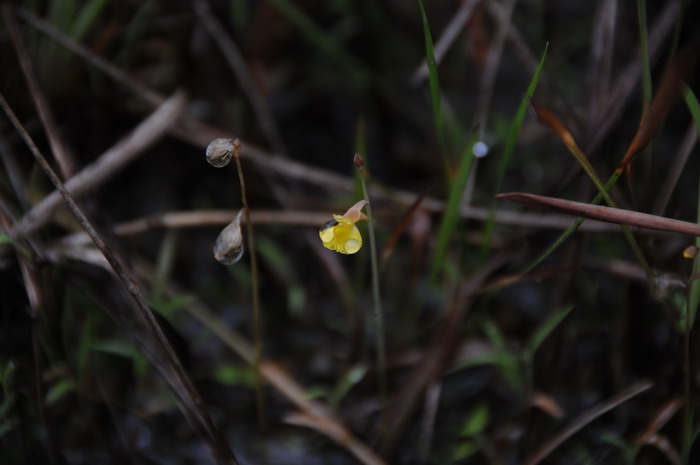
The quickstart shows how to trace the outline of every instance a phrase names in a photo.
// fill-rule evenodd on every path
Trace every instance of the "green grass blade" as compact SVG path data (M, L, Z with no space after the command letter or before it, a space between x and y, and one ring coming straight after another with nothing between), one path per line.
M73 22L70 31L70 35L77 40L81 40L95 23L97 18L106 4L107 4L107 0L93 0L80 10L78 15Z
M470 175L474 159L471 149L475 141L475 136L472 136L464 149L458 170L457 176L451 184L449 196L447 204L438 233L438 243L435 254L429 279L431 286L435 281L437 274L443 267L445 258L450 240L459 222L459 212L462 196Z
M505 175L516 146L520 131L522 127L526 114L529 102L534 94L536 88L546 59L548 48L548 42L544 50L536 70L527 88L525 95L521 101L515 116L509 128L506 139L503 157L499 166L498 177L496 187L496 192L500 192Z
M536 88L546 59L548 48L548 42L544 50L536 70L521 101L515 116L510 126L507 134L503 156L500 162L495 192L499 193L502 187L506 172L509 165L516 146L517 142L526 114L529 102L533 95ZM491 204L489 212L489 216L484 228L484 239L481 252L482 259L485 259L490 248L495 222L495 213L497 202L494 198Z
M531 356L533 356L541 345L549 336L569 314L574 307L572 304L561 311L555 313L547 318L536 330L528 342L527 347L527 353Z
M445 146L444 131L442 119L441 100L441 96L436 57L435 56L432 38L426 12L422 0L418 0L422 21L425 39L426 55L430 91L432 106L434 122L439 143L444 153Z
M684 91L684 97L686 104L690 111L693 119L696 126L698 135L700 135L700 103L691 89L687 86ZM700 279L696 279L691 283L690 290L690 295L689 310L691 317L691 326L695 319L698 305L700 302ZM695 256L693 264L693 275L700 274L700 256ZM700 223L700 191L698 194L697 218L697 222ZM695 246L700 248L700 238L695 238Z
M58 28L65 31L70 27L71 20L74 16L76 9L76 4L75 0L54 0L50 2L47 17L50 23Z
M643 106L645 111L649 107L652 97L652 83L649 56L647 21L646 0L637 0L638 19L640 38L640 46L642 62L642 74L643 96Z

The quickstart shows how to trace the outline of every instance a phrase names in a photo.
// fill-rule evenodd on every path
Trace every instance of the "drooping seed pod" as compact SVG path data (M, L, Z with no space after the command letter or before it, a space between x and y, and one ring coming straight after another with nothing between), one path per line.
M206 157L209 164L217 168L226 166L232 159L234 152L234 144L231 139L223 138L219 138L212 141L208 146L206 150Z
M213 250L215 259L224 265L232 265L238 262L242 257L244 250L244 244L240 222L244 209L241 209L231 223L223 229L217 238Z

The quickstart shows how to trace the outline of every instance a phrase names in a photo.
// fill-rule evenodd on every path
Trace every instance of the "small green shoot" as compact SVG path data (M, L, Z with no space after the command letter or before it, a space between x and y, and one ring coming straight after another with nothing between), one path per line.
M220 383L232 386L238 386L255 387L256 383L256 375L254 370L249 365L243 364L226 363L217 366L213 374L213 378Z
M45 403L50 406L56 404L68 394L76 389L75 383L72 378L67 377L63 377L50 388L46 394L45 399Z
M464 460L478 452L481 448L483 440L483 434L487 427L490 419L489 407L485 404L478 404L467 416L460 429L458 443L454 446L450 457L453 462Z
M330 405L337 408L343 399L351 389L364 379L365 376L368 371L368 366L362 362L351 367L341 378L335 387L329 395L329 401Z

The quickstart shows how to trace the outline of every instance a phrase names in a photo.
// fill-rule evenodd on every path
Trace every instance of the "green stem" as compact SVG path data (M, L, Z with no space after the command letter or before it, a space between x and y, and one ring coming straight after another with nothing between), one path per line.
M384 335L383 313L380 293L379 276L376 241L373 224L373 218L363 168L358 166L364 198L367 202L366 208L368 217L372 272L372 280L374 307L374 314L376 326L376 344L378 369L379 387L380 396L383 401L386 397L387 390L386 373L385 346Z
M250 217L250 210L248 206L245 183L240 157L237 150L234 156L237 168L241 190L241 197L246 219L247 239L251 265L253 309L253 330L255 343L254 352L254 365L256 376L256 395L258 411L258 418L260 425L264 427L265 423L265 402L262 385L262 379L260 371L262 354L261 306L260 302L259 283L256 252L255 251L254 238L252 224Z

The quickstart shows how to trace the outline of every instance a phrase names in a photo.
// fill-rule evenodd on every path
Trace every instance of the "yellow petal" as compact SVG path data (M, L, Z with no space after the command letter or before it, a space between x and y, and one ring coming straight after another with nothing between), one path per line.
M359 251L362 245L362 238L358 229L354 224L351 227L343 229L342 234L338 235L335 241L337 251L344 254L353 254Z
M329 227L329 228L319 231L319 234L321 239L324 243L332 241L335 235L333 227Z
M343 245L346 254L353 254L360 250L362 244L361 241L359 241L355 239L348 239Z
M352 220L340 215L333 215L333 220L323 224L318 232L324 246L330 250L334 250L340 253L347 254L353 254L360 250L362 243L362 239L359 231Z

